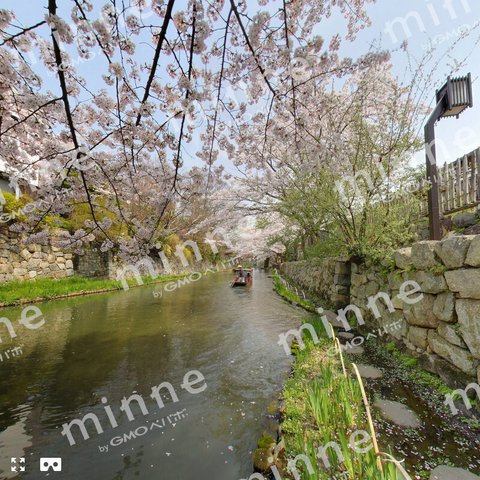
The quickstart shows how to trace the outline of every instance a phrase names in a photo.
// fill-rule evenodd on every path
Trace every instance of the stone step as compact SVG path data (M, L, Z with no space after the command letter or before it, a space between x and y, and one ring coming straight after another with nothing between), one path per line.
M379 399L374 402L374 406L380 410L383 417L399 426L410 428L418 428L422 426L422 423L417 415L406 406L398 402L383 399Z
M479 476L473 474L466 470L458 468L454 468L447 466L438 466L432 471L430 476L430 480L480 480Z
M373 379L383 378L383 372L377 368L369 365L358 364L357 367L362 378Z
M337 335L337 337L342 338L348 340L350 340L354 338L355 336L354 334L347 332L338 332Z
M353 346L347 348L344 353L346 353L352 355L362 355L364 352L364 348L361 346Z

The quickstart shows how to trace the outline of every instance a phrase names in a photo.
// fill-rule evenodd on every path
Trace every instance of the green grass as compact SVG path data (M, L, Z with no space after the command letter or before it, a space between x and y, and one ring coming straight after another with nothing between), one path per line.
M287 289L285 285L282 283L278 274L274 273L272 277L274 283L275 289L279 295L286 299L287 301L298 304L298 305L307 310L312 312L316 312L315 305L311 301L303 299L293 292Z
M438 392L442 396L453 392L453 390L444 383L443 380L436 375L425 370L420 367L416 358L400 351L394 343L391 342L386 344L384 348L398 361L398 367L405 369L405 373L412 382L418 385L427 386Z
M45 278L28 281L12 281L0 285L0 303L2 306L15 305L31 301L46 300L67 295L106 290L118 290L122 289L121 283L117 280L89 278L75 276L62 279L55 279ZM144 284L171 281L185 276L185 274L180 275L171 275L154 278L148 277L143 278ZM136 279L130 279L126 282L131 286L137 285Z
M276 441L272 436L268 435L264 432L261 438L259 439L257 444L259 448L266 448L272 445L276 445Z

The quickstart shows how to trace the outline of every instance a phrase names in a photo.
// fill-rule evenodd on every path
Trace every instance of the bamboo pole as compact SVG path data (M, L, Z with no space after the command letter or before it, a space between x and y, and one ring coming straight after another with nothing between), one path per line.
M386 462L390 462L395 464L396 468L398 469L402 476L405 480L412 480L412 479L408 473L404 468L402 464L404 460L400 461L396 460L393 456L385 452L381 452L381 454L387 457Z
M341 362L342 366L342 369L345 377L347 377L347 374L345 366L344 361L343 355L341 349L341 345L339 340L336 336L335 339L337 346Z
M351 363L355 371L357 378L359 382L362 395L365 407L370 428L372 435L372 439L375 453L377 457L377 462L380 472L384 473L383 472L383 467L382 462L380 457L380 453L375 432L369 404L366 394L361 376L357 367L355 363Z

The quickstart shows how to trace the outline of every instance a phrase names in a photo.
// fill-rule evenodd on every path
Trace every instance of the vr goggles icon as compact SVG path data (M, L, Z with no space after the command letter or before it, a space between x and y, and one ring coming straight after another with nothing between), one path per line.
M40 471L44 472L48 472L51 468L54 471L58 471L58 472L62 470L62 458L52 457L50 458L41 458L40 461Z

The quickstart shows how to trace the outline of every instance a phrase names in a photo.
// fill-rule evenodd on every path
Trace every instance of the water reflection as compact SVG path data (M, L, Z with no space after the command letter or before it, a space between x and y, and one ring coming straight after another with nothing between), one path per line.
M23 354L0 364L0 478L16 478L10 470L10 457L26 457L27 471L21 478L33 479L42 478L39 469L39 457L63 457L63 470L54 478L77 479L220 479L248 477L251 470L251 451L266 425L265 412L272 397L279 392L289 368L290 360L276 343L280 334L295 325L302 314L285 303L273 293L270 280L257 272L253 290L230 289L228 275L208 275L201 280L156 298L151 293L159 287L147 287L109 294L51 302L39 305L46 319L45 326L37 330L22 329L14 340L2 335L1 351L19 344L23 344ZM100 434L88 427L90 438L84 441L79 431L75 430L76 445L71 446L61 434L62 425L90 413L96 413L105 431ZM150 396L151 387L168 380L175 388L179 398L178 403L167 402L162 410ZM198 369L205 377L208 388L198 395L192 395L180 388L185 372ZM134 421L119 409L122 399L133 393L141 394L149 411L145 416L133 402ZM106 397L118 424L116 428L110 426L101 400ZM21 309L4 309L2 316L18 319ZM189 414L177 422L168 422L178 410ZM130 431L143 433L134 439ZM164 429L151 426L165 422Z

